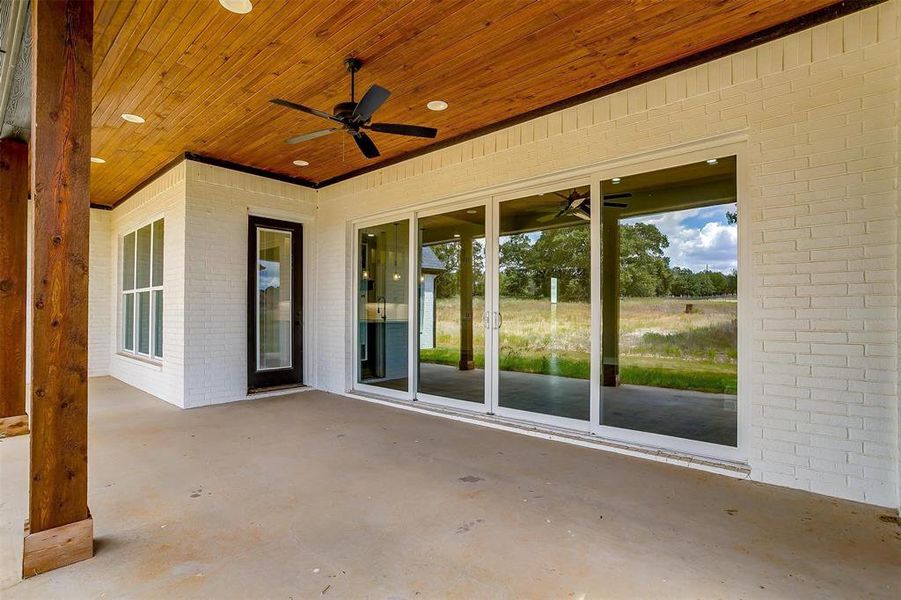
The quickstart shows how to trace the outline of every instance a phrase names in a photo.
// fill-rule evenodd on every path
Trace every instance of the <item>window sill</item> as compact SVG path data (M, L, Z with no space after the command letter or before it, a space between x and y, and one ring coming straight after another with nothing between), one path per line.
M161 371L163 365L162 361L153 359L124 352L117 352L116 356L132 361L159 371Z

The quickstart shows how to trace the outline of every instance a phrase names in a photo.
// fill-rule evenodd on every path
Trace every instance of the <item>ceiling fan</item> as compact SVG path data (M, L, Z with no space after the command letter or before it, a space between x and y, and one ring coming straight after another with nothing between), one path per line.
M571 216L585 220L590 220L590 193L586 191L581 193L574 189L567 195L557 191L553 193L562 198L561 208L557 211L537 218L537 222L548 222L566 216ZM616 194L605 195L603 203L605 207L616 208L626 208L628 203L612 201L632 197L631 193Z
M391 134L435 139L438 129L415 125L371 122L373 113L389 98L390 92L381 86L373 85L368 89L359 102L355 102L355 73L362 67L362 62L355 58L347 58L344 64L351 77L351 100L334 105L332 114L282 99L270 99L272 103L332 121L334 126L330 128L294 136L287 139L286 143L295 144L321 137L343 130L350 135L366 158L377 158L380 154L372 139L362 130Z

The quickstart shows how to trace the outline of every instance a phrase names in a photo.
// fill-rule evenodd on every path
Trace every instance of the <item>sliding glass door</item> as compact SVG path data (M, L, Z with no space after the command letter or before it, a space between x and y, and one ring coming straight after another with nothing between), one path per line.
M417 399L455 405L468 409L482 409L486 404L485 336L486 242L486 206L478 205L456 210L420 216L418 220L418 262L419 266Z
M356 339L357 383L375 388L380 393L407 392L409 388L408 356L409 308L409 219L403 219L374 226L359 228L357 232L357 324Z
M496 340L496 401L498 414L584 429L588 427L590 413L591 299L591 203L589 187L585 185L560 188L498 203L497 236L497 280L493 326Z
M644 171L635 165L619 174L578 179L444 208L408 213L404 218L357 229L357 384L387 395L580 431L622 441L717 457L738 458L738 224L737 157L696 155L696 160Z

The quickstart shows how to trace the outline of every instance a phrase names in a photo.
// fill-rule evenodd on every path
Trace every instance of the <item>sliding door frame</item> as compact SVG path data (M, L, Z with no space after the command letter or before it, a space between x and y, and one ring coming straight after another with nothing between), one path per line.
M492 201L490 196L477 196L476 198L448 204L442 204L416 211L415 243L412 247L416 267L414 279L418 282L420 257L419 238L419 219L470 208L485 207L485 307L479 321L485 332L484 339L485 366L484 370L484 399L482 404L463 400L418 392L419 337L418 332L419 314L418 283L416 287L417 300L414 313L415 327L411 327L411 345L415 358L414 367L415 373L414 378L416 385L414 389L414 399L424 403L484 414L493 414L492 400L493 396L488 360L491 355L492 341L487 323L488 309L490 305L489 291L494 285L494 278L489 267L493 258L495 241L492 237ZM472 319L475 323L475 314ZM412 334L414 328L416 335Z
M737 269L739 273L737 296L738 346L738 376L736 418L737 443L735 447L605 425L601 424L603 393L600 384L600 343L602 332L601 312L602 288L603 283L600 246L603 223L603 211L597 211L592 217L592 275L595 279L592 285L592 348L598 345L598 353L592 352L592 412L590 433L606 440L673 451L697 456L740 463L747 463L750 429L750 403L747 384L749 380L752 350L750 343L752 288L750 250L750 210L744 209L743 217L738 220ZM676 151L672 149L649 153L641 156L611 162L591 173L592 199L601 195L601 182L616 177L627 177L728 156L736 156L736 204L740 214L748 202L747 144L744 140L717 144L705 143L689 144Z
M521 187L511 191L492 196L492 221L490 226L492 259L488 270L491 276L491 302L486 297L486 310L490 310L490 332L492 340L491 367L489 374L491 382L493 413L501 417L589 433L596 396L594 381L596 377L593 369L591 370L589 400L589 421L504 407L499 405L500 375L500 331L503 326L500 302L499 275L500 207L505 202L545 193L549 193L569 188L590 186L592 206L595 199L591 176L580 177L563 177L539 184ZM594 230L596 215L592 214L590 225L591 229L591 260L592 294L598 279L595 273L596 265L594 250L595 241ZM595 354L599 354L599 343L592 337L590 341L590 362L594 363ZM593 335L595 320L592 305L590 329ZM486 354L486 371L488 358Z
M411 351L411 345L414 338L413 331L416 321L412 319L416 316L414 305L417 301L418 288L415 275L418 270L418 261L414 264L411 259L416 255L410 250L416 238L415 213L409 210L382 214L378 217L355 221L352 227L352 295L353 299L351 320L353 324L352 331L352 383L350 389L376 396L380 396L397 400L412 401L415 396L415 379L416 369ZM361 365L359 354L360 344L359 333L360 327L359 320L360 300L359 287L361 276L359 256L360 232L366 228L385 225L405 220L409 222L408 237L407 310L408 325L407 390L403 391L367 384L360 381Z
M750 241L750 210L741 208L748 205L747 136L741 133L729 133L666 148L652 150L554 173L532 177L420 203L402 210L384 212L351 222L353 232L352 339L353 382L349 389L379 396L438 405L468 412L495 414L500 417L586 433L614 442L734 462L746 463L749 455L751 409L749 391L752 349L750 345L752 296ZM486 399L484 405L418 393L419 312L418 287L419 263L419 218L482 205L486 211L486 275L485 310L495 312L499 301L498 269L499 202L565 187L589 185L592 202L597 204L601 196L601 182L614 177L625 177L731 155L736 156L737 204L743 215L738 222L738 271L743 274L738 281L738 342L737 447L732 447L599 424L604 407L601 384L602 290L601 239L603 211L594 211L591 220L591 286L590 419L585 421L497 407L498 378L497 333L491 314L485 337ZM409 301L408 391L400 392L359 383L358 336L359 229L404 219L410 220Z

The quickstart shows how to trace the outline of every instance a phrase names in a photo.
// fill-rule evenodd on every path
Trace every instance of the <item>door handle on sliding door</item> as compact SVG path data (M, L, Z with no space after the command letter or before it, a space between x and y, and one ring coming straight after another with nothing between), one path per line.
M495 317L495 324L494 328L496 329L500 329L502 325L503 321L502 314L503 313L497 312L494 313Z

